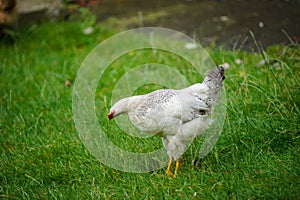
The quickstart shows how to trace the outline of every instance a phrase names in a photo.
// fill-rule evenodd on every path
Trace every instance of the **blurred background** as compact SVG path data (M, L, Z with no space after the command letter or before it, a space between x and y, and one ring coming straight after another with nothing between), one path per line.
M230 49L257 50L258 46L266 48L271 45L278 44L286 44L292 41L298 41L300 37L300 0L252 0L248 1L234 0L123 0L0 0L0 19L1 29L9 27L24 28L47 21L68 20L81 16L81 21L88 17L87 12L94 17L92 20L103 25L120 31L132 28L148 26L155 26L168 28L183 32L194 38L203 45L217 46L221 45Z
M261 199L300 199L300 139L299 135L300 125L300 61L300 0L136 0L0 0L0 182L0 199ZM179 176L173 180L164 176L165 168L151 173L125 173L106 166L90 153L76 130L72 108L73 89L76 84L77 72L89 53L101 42L124 30L147 26L165 27L185 33L203 45L211 58L216 64L226 66L226 80L227 114L222 134L215 148L196 167L192 164L198 157L201 146L201 138L193 143L186 152ZM100 125L106 132L107 137L117 146L130 152L150 152L163 146L160 138L152 137L148 139L136 137L124 133L116 124L107 120L113 92L128 71L138 67L154 63L169 66L192 83L199 82L198 66L194 66L175 53L146 49L134 50L114 59L102 75L95 93L95 112ZM148 84L136 89L135 94L147 93L163 86L159 84ZM117 43L108 47L107 54L120 47ZM192 43L187 43L184 48L190 49L196 46ZM171 78L176 82L178 77ZM103 62L100 55L99 62Z

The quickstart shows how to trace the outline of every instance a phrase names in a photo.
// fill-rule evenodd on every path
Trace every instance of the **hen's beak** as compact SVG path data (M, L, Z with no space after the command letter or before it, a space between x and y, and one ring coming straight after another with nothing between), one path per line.
M108 120L109 120L113 119L114 115L113 117L114 113L112 110L108 115Z

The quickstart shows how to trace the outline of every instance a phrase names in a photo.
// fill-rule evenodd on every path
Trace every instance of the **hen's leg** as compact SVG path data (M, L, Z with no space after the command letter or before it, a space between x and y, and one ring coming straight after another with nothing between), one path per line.
M166 174L169 176L173 175L172 170L172 166L174 159L173 161L173 157L170 157L170 158L167 169Z
M176 177L180 169L181 161L180 160L176 162L176 167L174 177Z

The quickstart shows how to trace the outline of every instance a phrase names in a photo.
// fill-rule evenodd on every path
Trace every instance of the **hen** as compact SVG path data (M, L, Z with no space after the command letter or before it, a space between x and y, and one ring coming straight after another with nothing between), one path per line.
M212 114L214 110L214 106L219 102L221 90L225 78L224 73L224 68L219 66L210 71L202 83L198 83L186 88L180 90L166 89L157 90L144 95L133 96L122 99L117 102L112 106L108 115L108 119L111 120L121 114L127 113L131 122L139 129L144 132L161 136L164 147L166 150L170 159L166 173L169 175L173 175L172 170L172 165L175 159L176 163L176 167L174 176L176 176L180 167L180 159L184 153L188 145L197 137L202 135L212 122Z

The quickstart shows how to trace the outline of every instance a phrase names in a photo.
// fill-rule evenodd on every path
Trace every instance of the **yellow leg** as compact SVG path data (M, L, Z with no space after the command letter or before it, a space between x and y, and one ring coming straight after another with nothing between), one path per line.
M173 161L174 161L172 157L170 157L170 158L167 169L166 174L169 176L173 175L172 171L172 167Z
M175 174L172 176L176 177L180 169L181 162L179 161L177 161L176 164Z

